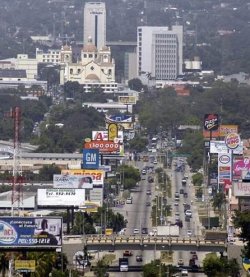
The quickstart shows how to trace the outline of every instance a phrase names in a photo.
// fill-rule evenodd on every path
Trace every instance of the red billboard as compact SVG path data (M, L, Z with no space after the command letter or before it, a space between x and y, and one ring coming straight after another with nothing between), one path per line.
M100 153L111 153L116 152L116 153L120 151L120 144L116 142L108 140L91 140L93 141L85 142L84 144L84 148L89 149L99 149Z

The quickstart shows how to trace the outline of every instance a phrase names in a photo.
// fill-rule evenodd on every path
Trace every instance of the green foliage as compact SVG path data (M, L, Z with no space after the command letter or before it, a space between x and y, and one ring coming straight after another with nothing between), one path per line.
M192 175L192 181L195 186L201 186L203 182L203 174L198 172L199 173L194 173L196 174Z
M99 259L94 270L95 276L100 277L105 277L105 273L106 273L108 269L108 265L104 258L100 260Z
M133 167L134 166L123 165L118 168L118 173L119 171L121 176L121 180L123 183L125 191L126 189L130 189L134 187L139 180L140 182L140 173L138 169Z
M140 93L141 89L142 91L143 85L140 79L136 78L132 79L128 81L128 85L131 90L139 91Z
M212 204L214 209L218 209L219 211L223 208L222 207L226 202L225 194L223 192L219 192L215 194L212 200Z
M228 260L226 257L217 257L216 254L207 254L207 255L203 261L203 265L204 273L209 277L226 277L228 276L237 277L239 273L240 269L239 265L235 259Z
M61 169L57 166L54 164L50 165L44 165L39 171L39 173L41 180L46 181L52 181L53 179L53 175L55 174L59 174L61 173Z
M129 146L130 150L133 150L139 152L143 152L146 148L147 143L147 139L143 137L136 135L133 139L129 141Z
M177 272L173 266L171 265L166 265L160 262L162 261L158 260L153 260L155 261L151 261L151 263L143 265L143 276L146 277L156 277L173 276L171 275Z
M235 228L240 228L241 231L239 236L247 243L244 245L244 249L243 253L246 257L250 257L250 213L247 211L242 212L237 210L235 210L234 213L233 221Z

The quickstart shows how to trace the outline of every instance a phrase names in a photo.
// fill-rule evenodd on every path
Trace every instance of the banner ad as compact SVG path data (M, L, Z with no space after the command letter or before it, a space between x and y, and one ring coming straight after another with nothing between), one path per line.
M249 183L238 182L233 184L233 195L237 197L246 196L250 196L250 183Z
M243 158L243 157L239 159L234 159L233 168L233 178L234 180L238 180L241 179L242 175L242 171L250 171L250 159L248 158Z
M226 141L210 141L210 153L213 154L226 154L230 152L231 151L233 151L233 154L238 155L242 155L243 153L243 142L241 142L239 146L232 150L228 148L225 142Z
M62 218L44 217L0 217L0 247L4 247L8 248L11 247L16 248L20 247L24 248L45 248L62 247Z
M40 206L60 206L65 207L70 206L74 206L78 207L84 205L85 201L85 189L71 189L73 188L68 189L60 188L61 189L54 188L52 189L38 189L37 192L37 205Z
M91 176L81 175L70 175L64 174L66 175L60 174L54 174L53 177L53 187L56 188L75 188L81 189L79 188L86 189L92 189L93 187L93 181Z
M61 174L65 175L69 174L70 175L79 175L88 177L91 176L93 181L93 184L103 184L104 182L105 172L102 170L97 170L91 169L93 170L87 169L65 169L61 171Z

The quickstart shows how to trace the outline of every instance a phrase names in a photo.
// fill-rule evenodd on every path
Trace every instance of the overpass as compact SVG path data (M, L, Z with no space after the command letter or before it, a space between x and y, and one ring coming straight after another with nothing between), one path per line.
M192 251L215 252L223 252L227 250L227 243L221 240L215 241L204 240L203 238L172 237L152 236L145 235L137 236L131 236L113 235L109 236L99 235L87 235L83 236L64 236L63 241L63 251L67 254L69 261L72 261L74 254L78 251L82 250L85 245L88 250L106 251L127 250L141 250L148 251L146 250L157 251L169 250L176 251Z

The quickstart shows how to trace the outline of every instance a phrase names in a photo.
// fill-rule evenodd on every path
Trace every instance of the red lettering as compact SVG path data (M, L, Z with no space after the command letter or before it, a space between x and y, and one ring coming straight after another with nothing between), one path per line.
M97 133L94 139L97 140L103 140L103 136L102 133Z

